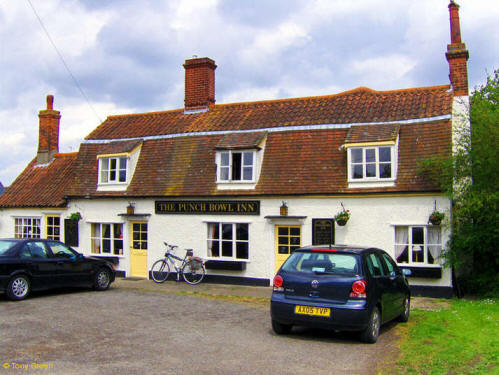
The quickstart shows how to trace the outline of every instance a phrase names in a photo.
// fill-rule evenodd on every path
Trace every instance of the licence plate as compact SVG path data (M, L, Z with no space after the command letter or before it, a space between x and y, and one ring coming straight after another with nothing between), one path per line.
M330 308L321 307L296 305L295 308L295 314L308 315L326 317L330 317Z

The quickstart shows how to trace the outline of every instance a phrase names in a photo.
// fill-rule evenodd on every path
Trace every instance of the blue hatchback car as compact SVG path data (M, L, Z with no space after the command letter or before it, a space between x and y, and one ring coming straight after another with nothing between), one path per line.
M274 286L271 301L271 316L273 330L278 334L288 334L294 325L322 328L344 331L358 331L362 342L373 343L377 341L381 325L394 319L404 322L408 321L410 309L410 291L406 276L386 252L375 248L338 245L326 245L300 248L293 253L282 266L274 278Z

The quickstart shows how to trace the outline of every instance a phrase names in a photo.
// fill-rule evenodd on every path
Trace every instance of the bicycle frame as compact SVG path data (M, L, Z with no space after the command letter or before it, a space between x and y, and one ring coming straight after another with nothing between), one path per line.
M174 268L176 272L176 277L178 282L180 279L180 274L183 267L186 262L187 256L187 252L186 255L183 259L173 254L169 251L168 250L165 254L165 260L169 262ZM174 261L177 260L182 262L182 264L178 267L176 262Z

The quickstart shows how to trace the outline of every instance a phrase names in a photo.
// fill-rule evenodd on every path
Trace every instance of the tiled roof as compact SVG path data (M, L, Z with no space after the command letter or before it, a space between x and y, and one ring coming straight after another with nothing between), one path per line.
M66 205L65 197L72 182L74 167L74 163L78 153L68 153L66 154L55 154L52 162L47 165L36 165L36 157L18 177L5 191L0 197L0 207L62 207Z
M448 91L449 85L393 91L380 92L362 88L336 95L245 103L212 105L206 113L186 114L181 110L110 117L94 130L81 145L78 153L56 155L54 160L48 166L36 166L36 160L32 161L0 198L0 207L64 207L66 197L178 197L251 196L374 193L427 192L438 191L438 187L417 175L417 160L432 155L445 155L451 153L451 125L452 93ZM392 140L399 134L398 173L395 186L386 188L348 189L346 151L343 145L347 142L366 142ZM256 152L264 152L260 178L253 190L222 190L217 187L215 156L217 149L255 148L265 139L265 149ZM98 155L130 152L142 143L133 179L125 191L97 191Z
M440 86L388 91L376 91L363 87L335 95L231 104L211 105L208 111L194 114L185 114L183 109L161 112L128 115L110 116L85 139L91 140L104 139L118 139L199 132L233 130L249 130L308 125L332 124L379 123L437 117L451 114L452 95L449 85Z
M105 197L110 196L137 197L151 197L176 196L193 197L230 195L237 196L315 194L340 194L382 192L420 192L437 191L438 187L417 175L417 158L437 154L444 155L450 152L451 138L451 128L450 121L444 120L435 122L408 124L400 126L399 136L398 177L395 186L387 188L349 189L347 182L346 150L341 147L345 141L349 129L323 130L307 130L284 132L270 132L267 137L261 175L255 189L231 191L217 189L215 156L217 144L223 139L224 135L212 135L188 136L175 138L147 140L143 143L139 159L133 179L126 192L97 192L97 164L96 157L106 145L98 144L82 144L76 165L78 172L70 195L75 196Z
M140 140L131 140L129 141L115 142L111 142L101 149L100 154L105 155L123 153L128 153L132 151L142 143L142 141Z
M258 148L263 141L267 137L267 132L257 132L253 133L230 133L225 135L217 144L215 148L220 150L239 149L251 149Z
M345 140L345 144L360 143L378 142L387 141L396 141L399 133L400 124L375 124L377 125L352 126L349 131Z

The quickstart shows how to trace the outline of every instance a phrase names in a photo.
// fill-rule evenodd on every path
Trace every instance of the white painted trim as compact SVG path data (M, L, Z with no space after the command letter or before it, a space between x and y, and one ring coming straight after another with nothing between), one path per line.
M82 144L102 144L114 141L141 140L155 140L168 139L191 136L201 136L220 135L236 133L250 133L267 131L272 133L275 132L298 131L303 130L320 130L343 129L348 129L352 126L365 125L374 125L385 124L389 125L394 124L400 124L402 125L437 121L444 120L450 120L453 116L449 114L446 115L417 119L404 120L383 122L352 123L344 124L320 124L312 125L290 126L267 128L257 128L246 130L233 130L211 131L180 133L169 134L150 136L125 138L111 139L83 140Z

